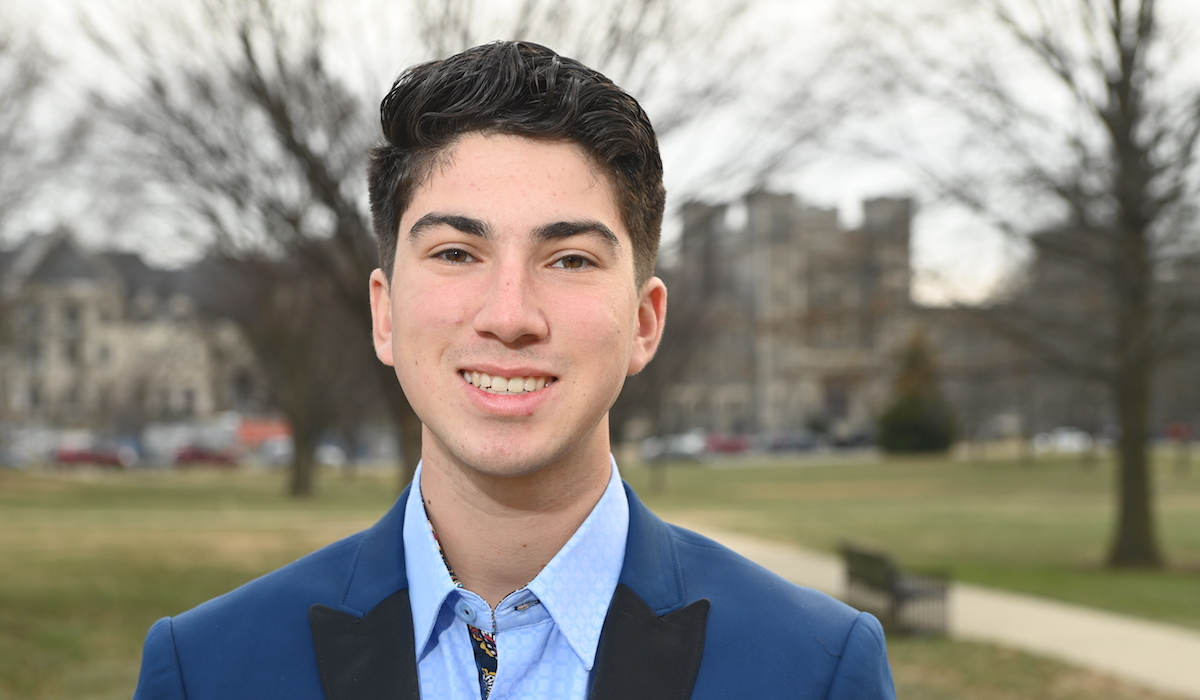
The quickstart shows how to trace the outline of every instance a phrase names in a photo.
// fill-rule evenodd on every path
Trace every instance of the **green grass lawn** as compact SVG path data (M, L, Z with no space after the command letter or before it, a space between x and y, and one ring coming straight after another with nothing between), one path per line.
M375 521L397 493L394 476L365 474L352 481L326 474L315 498L299 502L284 498L281 474L198 472L187 473L71 474L0 473L0 698L129 698L135 681L142 637L154 619L183 610ZM899 463L784 466L682 467L669 469L667 494L646 498L658 512L708 518L716 525L827 549L844 536L890 548L906 563L951 566L958 577L1050 595L1193 625L1200 619L1200 476L1160 482L1164 545L1177 569L1157 574L1115 574L1098 568L1109 527L1108 468L1088 472L1071 463L1021 465L916 461ZM891 651L898 687L903 698L1163 698L1078 669L989 646L941 640L891 640ZM624 474L645 495L650 475L630 468Z
M1156 478L1158 517L1162 547L1170 565L1166 571L1111 571L1102 566L1114 523L1113 466L1105 461L1088 469L1074 459L1058 459L1024 464L1015 461L889 460L853 463L788 462L765 460L668 467L665 495L651 495L648 470L626 470L625 475L658 513L705 521L728 529L832 551L843 538L891 551L905 566L949 569L955 578L1200 628L1200 470L1190 475L1167 470Z

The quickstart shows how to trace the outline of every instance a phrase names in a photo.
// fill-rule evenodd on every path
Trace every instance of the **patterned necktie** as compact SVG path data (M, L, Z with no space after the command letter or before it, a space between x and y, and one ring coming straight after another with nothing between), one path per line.
M475 659L479 672L479 682L482 699L487 700L492 689L498 666L497 651L494 635L495 625L494 611L492 617L492 632L487 632L469 624L467 625L472 642L472 647ZM442 559L455 586L462 589L463 587L446 558L431 522L429 522L430 529L433 535Z

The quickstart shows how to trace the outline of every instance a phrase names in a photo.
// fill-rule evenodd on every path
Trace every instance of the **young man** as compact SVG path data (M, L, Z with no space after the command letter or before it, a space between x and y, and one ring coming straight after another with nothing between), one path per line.
M657 140L639 104L598 73L532 43L495 43L411 69L398 80L382 105L384 142L372 152L369 189L382 266L370 278L375 347L381 360L391 365L424 426L421 465L412 485L377 525L175 618L158 621L147 638L137 698L330 698L489 698L698 699L737 698L889 698L894 696L879 622L821 594L792 585L707 539L661 522L622 483L609 452L607 413L627 376L643 369L657 348L666 315L666 288L653 274L664 200Z

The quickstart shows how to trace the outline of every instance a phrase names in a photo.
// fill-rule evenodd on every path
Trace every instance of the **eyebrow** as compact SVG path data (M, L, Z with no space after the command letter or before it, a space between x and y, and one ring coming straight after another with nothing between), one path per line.
M561 221L541 226L534 230L533 234L534 240L539 242L562 239L582 235L593 235L602 239L611 249L616 250L620 247L619 239L610 228L600 222L592 220L585 220L581 221Z
M620 247L620 240L609 227L598 221L588 220L560 221L540 226L533 231L533 239L538 242L563 239L581 235L593 235L602 239L614 250ZM425 231L440 225L448 226L463 233L485 239L492 238L491 228L484 222L470 217L432 212L421 216L410 229L408 236L409 241L417 241Z
M417 220L410 229L408 238L411 242L419 239L426 230L442 225L448 226L466 234L486 239L491 237L490 229L485 222L465 216L444 214L433 212L424 215Z

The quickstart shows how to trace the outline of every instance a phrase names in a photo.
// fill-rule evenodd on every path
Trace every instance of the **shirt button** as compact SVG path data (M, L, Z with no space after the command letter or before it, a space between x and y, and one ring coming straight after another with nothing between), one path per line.
M456 603L455 609L458 616L463 620L469 624L473 624L476 618L476 613L472 606L466 601L461 600Z

